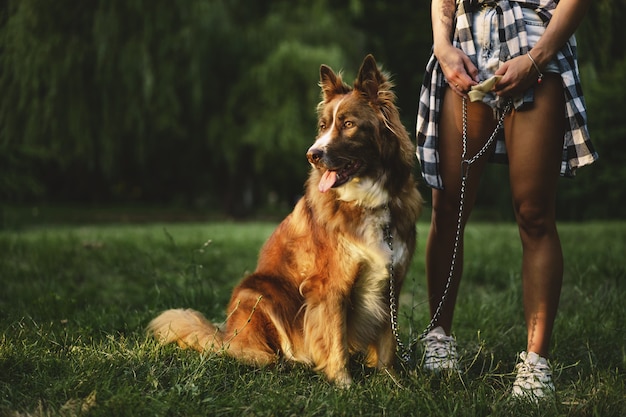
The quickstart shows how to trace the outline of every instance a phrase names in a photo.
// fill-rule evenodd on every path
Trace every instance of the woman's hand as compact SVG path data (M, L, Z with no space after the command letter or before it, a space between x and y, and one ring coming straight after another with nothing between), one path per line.
M494 74L503 76L493 89L493 91L500 96L510 97L520 95L530 87L537 83L539 75L534 67L532 62L527 55L520 55L502 64Z
M438 51L434 51L443 73L451 89L461 97L466 97L470 87L478 83L478 70L464 52L450 44Z
M549 24L537 43L533 47L531 53L536 64L541 70L556 55L558 51L572 35L584 17L592 0L560 0L555 10ZM501 96L514 96L522 93L536 83L539 75L534 67L533 63L527 55L521 55L504 63L494 74L504 76L494 89L495 93Z

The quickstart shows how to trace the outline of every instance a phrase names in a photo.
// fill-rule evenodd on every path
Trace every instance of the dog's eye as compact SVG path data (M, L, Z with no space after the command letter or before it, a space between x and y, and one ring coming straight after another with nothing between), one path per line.
M320 131L322 131L326 129L326 123L324 122L319 122L318 127Z
M343 127L346 129L347 129L351 128L355 126L355 123L349 120L347 120L343 123Z

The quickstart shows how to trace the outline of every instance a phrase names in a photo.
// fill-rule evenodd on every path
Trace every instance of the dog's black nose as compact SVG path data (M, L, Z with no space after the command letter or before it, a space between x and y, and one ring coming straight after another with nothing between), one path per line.
M307 154L307 158L310 163L315 164L319 162L322 158L324 154L324 151L320 149L311 147L308 151Z

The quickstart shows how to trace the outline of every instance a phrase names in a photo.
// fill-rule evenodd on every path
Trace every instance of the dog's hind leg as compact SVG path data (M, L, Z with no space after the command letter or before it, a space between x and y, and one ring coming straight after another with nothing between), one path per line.
M280 341L275 327L261 297L255 296L248 291L241 291L231 301L223 338L223 348L226 354L251 365L265 366L277 361L280 348Z

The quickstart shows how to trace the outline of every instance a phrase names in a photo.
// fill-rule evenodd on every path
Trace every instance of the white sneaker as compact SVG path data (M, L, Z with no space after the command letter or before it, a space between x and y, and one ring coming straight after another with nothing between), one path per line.
M425 350L424 356L423 369L430 371L438 372L444 370L456 370L458 367L458 363L456 347L456 340L451 336L447 336L442 327L436 327L429 332L423 339Z
M544 358L533 352L521 352L519 356L520 361L516 366L517 375L513 387L511 395L513 398L530 400L536 402L546 397L554 396L555 388L552 379L552 372L548 361Z

